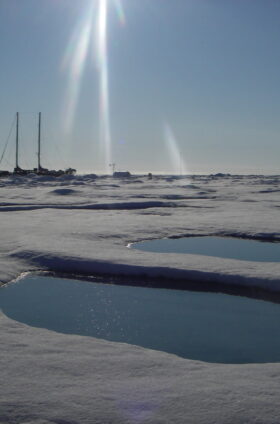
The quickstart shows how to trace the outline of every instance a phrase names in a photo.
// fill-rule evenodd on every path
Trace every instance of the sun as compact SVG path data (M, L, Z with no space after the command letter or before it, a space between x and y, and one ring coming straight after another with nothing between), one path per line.
M62 70L69 72L67 92L65 101L64 114L64 129L67 134L71 131L75 117L75 113L80 92L81 83L86 63L91 51L93 51L98 68L99 80L99 112L100 134L100 143L104 151L105 168L108 170L112 160L111 155L111 131L110 118L108 52L107 44L108 22L108 9L113 5L117 13L119 21L121 25L125 25L125 15L121 0L90 0L89 5L84 9L84 14L78 23L67 48L62 63Z

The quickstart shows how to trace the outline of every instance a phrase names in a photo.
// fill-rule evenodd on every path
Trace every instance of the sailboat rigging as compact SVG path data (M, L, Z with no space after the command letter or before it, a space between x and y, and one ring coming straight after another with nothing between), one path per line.
M55 176L68 175L72 175L76 173L76 170L72 168L69 168L65 170L49 170L41 166L41 112L39 112L38 121L38 153L37 151L38 159L38 164L37 168L31 169L22 169L19 164L19 112L16 112L16 140L15 163L15 167L12 173L8 171L0 171L0 177L11 175L18 175L22 176L30 174L44 175ZM2 155L1 161L2 160L7 146L6 145Z

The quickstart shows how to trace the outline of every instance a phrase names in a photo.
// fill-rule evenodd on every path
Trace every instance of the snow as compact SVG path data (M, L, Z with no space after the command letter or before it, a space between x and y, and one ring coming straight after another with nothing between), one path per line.
M216 235L254 238L264 240L280 241L279 210L280 176L194 176L186 178L154 176L152 181L145 176L116 179L94 176L66 176L58 178L32 175L25 177L11 177L0 179L0 226L1 236L0 259L0 282L5 283L28 271L45 270L84 276L101 275L108 277L138 278L139 285L147 277L159 282L164 278L171 286L179 281L183 288L189 280L207 285L215 283L258 287L280 292L280 264L250 262L193 255L150 253L127 248L128 243L157 238L193 235ZM87 423L257 423L280 423L280 416L278 409L280 364L244 365L219 365L185 360L172 355L123 344L83 337L64 335L28 327L15 322L0 314L1 336L0 360L2 383L0 387L0 423L68 424Z
M242 237L279 241L279 196L275 189L279 184L279 177L247 176L196 176L183 179L158 176L151 180L144 176L126 179L99 178L95 176L39 177L35 175L26 178L12 177L0 180L1 246L0 259L3 263L0 275L0 280L4 283L28 270L44 270L84 275L136 276L161 279L168 278L172 286L172 280L190 281L259 287L280 292L280 263L259 263L192 255L149 253L127 248L128 243L163 237L179 237L187 235L214 235Z
M0 353L1 371L0 423L45 423L67 424L88 423L179 423L224 423L258 423L279 424L280 364L248 365L220 365L186 360L167 354L120 343L112 343L80 336L70 336L28 327L1 316L0 320L1 332L1 349Z

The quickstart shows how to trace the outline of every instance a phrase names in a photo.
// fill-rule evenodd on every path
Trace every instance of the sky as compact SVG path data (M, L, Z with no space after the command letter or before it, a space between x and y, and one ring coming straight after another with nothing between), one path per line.
M252 173L279 174L280 142L280 106L279 85L280 63L280 2L275 0L41 0L0 0L0 50L1 58L0 81L0 159L11 129L9 141L0 169L12 169L15 164L15 129L14 120L17 110L20 115L20 166L24 168L36 167L38 112L42 112L42 165L52 169L76 168L79 173L107 173L113 169L135 173Z

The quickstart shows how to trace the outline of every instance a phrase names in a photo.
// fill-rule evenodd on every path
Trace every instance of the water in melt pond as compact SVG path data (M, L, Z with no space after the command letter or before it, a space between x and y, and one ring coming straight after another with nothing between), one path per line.
M195 237L188 237L172 239L164 239L152 240L136 243L131 245L133 248L145 251L164 253L175 253L196 254L200 255L241 260L263 262L279 262L280 258L280 242L262 242L253 240L225 237L201 236L197 236Z
M280 362L280 340L279 336L280 304L221 294L122 286L37 276L29 276L19 281L0 288L0 307L7 316L18 321L37 327L45 328L59 332L83 335L132 344L176 354L182 357L210 362L231 363L245 363Z

